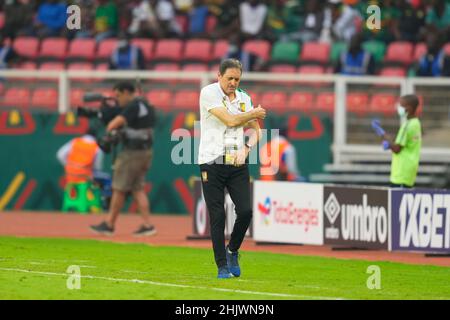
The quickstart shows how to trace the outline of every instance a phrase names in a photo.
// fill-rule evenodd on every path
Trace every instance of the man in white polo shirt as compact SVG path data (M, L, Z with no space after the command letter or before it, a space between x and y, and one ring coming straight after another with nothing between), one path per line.
M218 81L203 88L200 94L200 118L201 134L198 160L200 167L204 198L210 215L211 235L215 259L218 269L218 278L228 278L240 276L240 268L238 262L238 252L252 217L252 205L250 199L250 178L248 169L247 158L251 148L257 144L261 136L260 126L257 119L265 119L266 111L260 106L253 108L252 101L248 94L239 88L242 72L242 64L236 59L226 59L219 66ZM235 206L237 217L234 226L229 243L226 248L224 235L225 225L224 192L226 187ZM244 130L246 126L253 129L248 141L244 142Z

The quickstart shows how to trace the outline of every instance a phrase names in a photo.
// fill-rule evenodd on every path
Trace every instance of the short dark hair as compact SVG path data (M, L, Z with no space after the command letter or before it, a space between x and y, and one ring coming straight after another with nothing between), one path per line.
M414 108L414 111L418 108L419 104L419 100L417 96L414 94L409 94L401 96L401 99L408 105Z
M134 93L135 91L135 87L133 84L133 83L126 81L121 81L123 82L119 82L114 85L113 90L117 90L121 92L125 91L129 91L130 93Z
M221 62L219 67L219 71L221 75L224 75L227 69L231 69L235 68L239 69L242 74L242 64L239 60L231 58L227 59L226 59Z

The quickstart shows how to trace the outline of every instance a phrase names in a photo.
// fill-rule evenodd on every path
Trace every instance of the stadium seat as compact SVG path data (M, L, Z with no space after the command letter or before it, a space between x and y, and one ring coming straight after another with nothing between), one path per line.
M69 50L66 59L71 60L93 60L95 56L95 50L96 46L95 39L75 39L70 42L69 46Z
M287 64L276 64L271 66L270 65L269 70L270 72L285 73L296 73L297 69L295 66Z
M14 50L21 56L31 59L33 59L37 58L38 54L39 45L39 41L37 38L31 37L19 37L14 40L13 46Z
M153 66L153 70L158 71L179 71L180 69L180 67L178 63L158 63Z
M186 64L182 66L181 70L186 71L208 71L208 69L209 69L207 64L196 63L192 63L190 64Z
M324 74L325 72L325 68L321 66L315 65L303 65L305 66L301 66L298 68L298 72L301 74Z
M307 42L303 44L302 50L300 56L300 62L316 62L324 65L329 63L330 48L329 44L325 43L317 42Z
M17 68L23 70L36 70L37 68L37 66L35 62L27 61L25 62L23 62L17 65Z
M405 65L409 65L412 61L413 57L413 44L409 42L401 41L397 41L389 44L384 61L390 63L397 63Z
M384 42L379 41L375 40L370 40L372 41L367 41L363 43L363 49L367 51L373 55L375 62L380 63L383 61L385 54L386 50L386 46Z
M334 42L332 45L330 55L330 62L333 64L337 63L337 62L340 58L341 54L347 50L347 46L345 42Z
M98 44L98 46L95 59L98 60L109 60L113 52L117 47L117 39L105 39Z
M72 71L90 71L94 70L94 67L92 63L86 62L73 62L68 65L67 70ZM82 82L84 83L93 81L93 79L88 77L74 77L70 78L78 82Z
M162 39L157 42L153 58L154 59L168 61L166 60L175 61L180 61L182 57L183 44L183 40L173 39Z
M138 46L142 49L144 56L144 57L147 62L151 60L153 58L153 54L154 44L153 40L142 38L135 38L137 39L132 39L131 43Z
M422 57L422 56L426 54L427 50L426 44L424 43L417 43L415 46L414 51L414 55L413 60L414 62L418 62Z
M30 92L28 89L20 88L10 88L5 91L3 98L2 105L4 106L11 107L24 108L28 108L30 103Z
M95 68L96 71L108 71L109 69L109 64L107 63L100 63L96 65Z
M183 60L192 60L205 62L209 62L211 58L212 45L209 40L195 39L187 40L185 44L184 54L183 55Z
M282 92L272 91L266 91L261 95L261 99L264 103L263 107L269 110L285 111L287 107L287 97L286 93Z
M224 40L219 40L215 42L213 49L212 59L217 60L219 60L223 58L227 52L228 50L228 45L229 47L228 41Z
M321 111L329 113L334 113L335 95L333 92L324 92L319 94L318 94L316 99L315 108L317 111Z
M68 45L68 40L64 38L47 38L42 40L39 55L39 59L45 59L52 58L62 60L66 57Z
M369 107L370 112L377 113L382 113L388 116L396 113L395 105L396 107L397 98L393 95L389 94L379 93L380 94L375 94L371 97Z
M295 92L290 95L287 105L288 110L305 111L309 111L313 110L314 107L313 102L313 94L309 92Z
M252 90L246 90L247 94L250 96L252 103L254 107L257 107L261 100L260 101L260 97L258 93ZM264 105L263 107L265 107Z
M70 92L70 104L73 109L80 106L83 106L91 108L96 108L100 107L100 103L98 102L90 102L88 103L83 101L83 98L84 94L89 90L77 89L72 89ZM101 94L106 93L102 90L98 90L98 92L103 93Z
M446 55L450 56L450 43L446 43L443 48L444 51Z
M181 90L177 92L176 92L174 97L173 106L175 109L179 109L197 111L199 108L199 94L198 90Z
M65 70L65 66L63 62L44 62L40 64L39 69L43 71L60 71Z
M31 102L31 106L35 108L43 108L57 111L58 94L56 89L46 88L40 88L34 90L32 95Z
M355 93L348 93L346 100L347 107L347 111L350 112L360 115L362 115L368 112L369 112L368 97L369 96L365 93L360 92L358 93L353 92Z
M172 92L169 90L161 89L163 90L153 90L147 93L146 97L149 102L157 108L159 109L166 110L170 110L170 109L172 105Z
M1 30L4 26L5 22L5 17L4 12L0 12L0 28Z
M385 67L380 71L380 75L382 76L393 77L405 77L406 75L406 69L401 67Z
M277 42L272 46L271 59L273 61L280 62L297 63L300 52L300 44L297 42Z
M254 54L267 61L269 58L270 51L271 47L270 42L266 40L247 40L243 45L243 50Z

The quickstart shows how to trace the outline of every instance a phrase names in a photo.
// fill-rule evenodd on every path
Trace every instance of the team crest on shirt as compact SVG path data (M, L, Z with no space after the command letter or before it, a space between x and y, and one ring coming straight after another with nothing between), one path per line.
M245 103L244 102L240 102L239 106L239 110L242 112L245 112L246 107L245 109Z

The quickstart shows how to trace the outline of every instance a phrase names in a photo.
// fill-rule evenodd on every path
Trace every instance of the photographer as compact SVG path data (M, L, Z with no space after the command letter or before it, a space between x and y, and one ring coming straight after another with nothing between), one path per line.
M123 148L114 163L113 181L112 185L113 191L108 219L97 225L91 226L91 230L98 233L111 235L114 231L115 223L124 204L127 193L131 192L138 205L139 210L145 223L133 234L137 236L148 235L152 235L156 233L155 227L149 223L149 201L143 188L146 174L149 168L152 156L153 130L155 123L155 112L154 108L141 98L135 95L135 89L134 85L128 82L120 82L114 86L113 90L119 106L123 108L122 113L113 118L108 124L106 129L109 135L114 135L120 129Z

